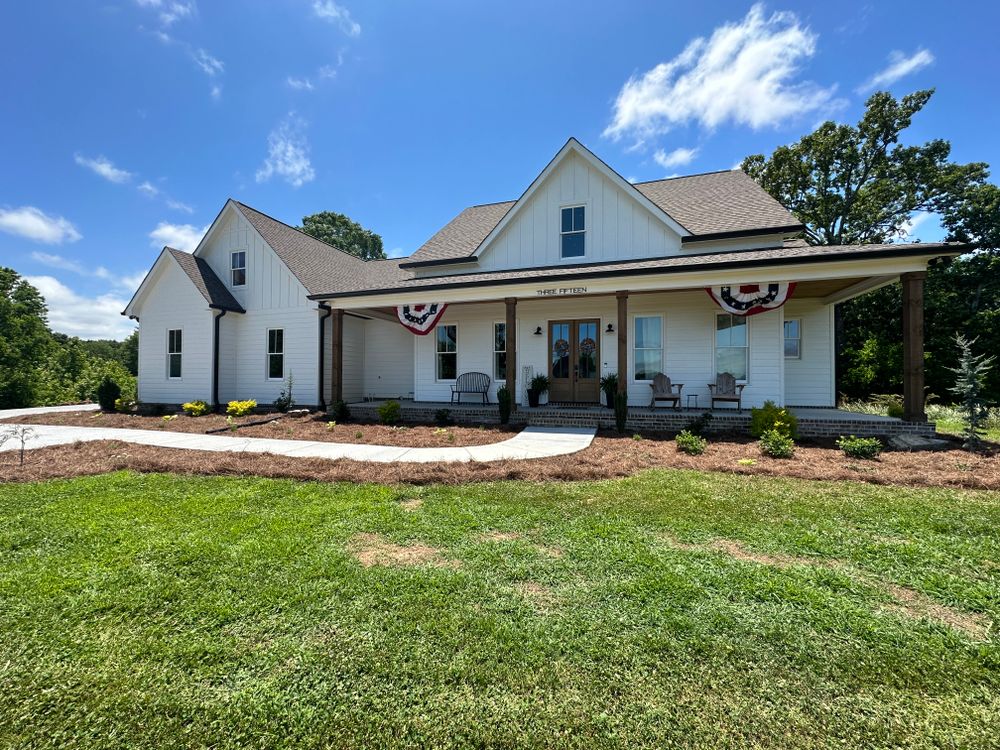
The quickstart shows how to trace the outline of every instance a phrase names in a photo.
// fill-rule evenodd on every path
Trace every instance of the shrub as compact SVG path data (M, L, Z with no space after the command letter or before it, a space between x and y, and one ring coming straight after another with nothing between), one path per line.
M338 422L347 422L350 418L350 411L346 403L342 400L334 403L328 408L328 415Z
M550 385L549 377L543 374L538 374L533 377L530 382L530 389L535 391L540 395L548 392Z
M292 395L293 385L293 377L290 372L279 395L272 404L278 412L283 413L287 412L295 403Z
M763 454L774 458L792 458L795 448L794 440L790 437L777 429L771 429L766 431L760 436L759 445Z
M705 450L707 446L707 440L699 435L693 433L687 430L684 430L675 437L675 441L678 450L691 455L701 455Z
M399 402L394 400L390 400L381 404L377 410L380 422L385 425L393 425L399 422L401 418L401 406Z
M210 411L209 405L205 401L199 400L198 400L182 404L183 411L188 415L192 417L198 417L202 416Z
M848 456L852 458L863 459L873 459L878 457L881 452L883 447L881 441L876 438L869 438L857 437L852 435L848 437L841 436L837 441L837 446Z
M136 406L136 402L130 399L123 397L115 400L115 411L122 413L129 413L133 411Z
M618 377L617 373L611 373L602 377L599 382L599 386L604 395L608 406L613 406L614 402L614 396L618 388Z
M505 425L509 423L512 409L512 401L510 392L505 384L497 389L497 395L499 414L499 418L500 424Z
M976 339L969 340L961 335L956 335L955 340L959 350L959 365L951 369L956 375L956 384L950 390L960 398L959 408L963 416L964 424L963 434L964 442L963 447L968 450L979 449L984 432L983 424L987 421L989 412L982 394L986 378L995 363L995 356L975 355L971 349Z
M697 417L691 419L684 430L694 435L703 435L707 432L713 417L711 411L706 411Z
M453 423L450 414L450 409L443 408L435 411L434 419L436 424L440 427L445 427Z
M232 417L242 417L252 413L257 406L257 402L253 399L241 401L234 400L228 403L226 413Z
M616 392L613 400L616 430L620 433L624 433L626 428L626 424L628 416L627 393Z
M769 431L775 431L784 436L793 440L797 437L797 418L785 409L778 406L771 400L765 402L764 406L759 408L755 407L751 410L751 423L750 430L753 437L760 438Z
M110 412L115 410L115 403L122 395L120 386L109 376L105 376L101 381L96 392L98 403L103 411Z

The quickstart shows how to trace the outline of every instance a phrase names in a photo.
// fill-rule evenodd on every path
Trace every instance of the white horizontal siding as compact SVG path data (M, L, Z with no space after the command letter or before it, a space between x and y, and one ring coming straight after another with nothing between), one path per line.
M785 401L789 406L815 406L830 407L836 404L834 374L834 307L811 299L791 299L784 307L785 319L796 318L801 320L801 359L785 359Z

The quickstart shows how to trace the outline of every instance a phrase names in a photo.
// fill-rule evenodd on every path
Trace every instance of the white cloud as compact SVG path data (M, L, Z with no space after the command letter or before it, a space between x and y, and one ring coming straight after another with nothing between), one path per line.
M670 169L679 166L683 166L689 164L698 155L699 148L678 148L668 153L661 149L657 150L653 157L655 162L665 169Z
M313 10L317 16L332 23L336 23L345 34L352 37L356 37L360 35L361 31L361 26L351 18L349 11L344 7L330 0L315 0L313 4Z
M911 215L908 220L903 223L898 232L899 239L906 241L913 241L917 240L916 233L919 227L927 221L933 215L929 212L923 211Z
M72 223L63 217L49 216L39 209L30 205L17 208L0 208L0 230L12 234L47 244L59 244L78 241L82 236Z
M157 11L158 20L165 26L169 26L179 20L192 16L196 9L196 3L192 0L135 0L139 6Z
M268 135L268 156L256 173L256 182L267 182L272 176L278 175L295 188L313 180L315 175L309 156L309 145L304 133L306 123L292 112Z
M179 201L171 199L167 199L166 204L169 208L189 214L193 213L194 209L189 205Z
M331 65L325 65L318 68L317 75L322 79L331 79L337 76L337 66Z
M602 135L616 140L629 135L641 141L665 132L678 125L694 122L710 129L727 122L745 125L755 129L781 124L794 117L825 107L831 103L834 87L824 88L810 81L795 81L802 63L814 55L817 36L801 24L795 13L778 12L766 17L762 5L756 4L742 21L723 25L715 30L709 39L695 38L678 56L628 80L619 93L614 106L613 120Z
M120 315L128 301L110 292L94 297L81 296L52 276L26 276L27 281L37 288L47 302L50 327L56 331L87 339L103 338L122 339L128 336L135 327L135 323Z
M159 194L159 190L153 185L148 181L143 181L137 188L140 192L149 197L155 197Z
M198 66L207 76L215 76L224 72L224 63L203 49L200 48L196 50L191 50L191 57Z
M310 91L315 88L312 82L307 78L298 78L290 76L287 79L287 85L291 88L297 90L305 90Z
M391 249L387 252L387 257L392 259L405 257L407 255L404 249L400 247L396 247Z
M37 252L33 252L31 256L33 260L49 267L71 272L81 276L98 278L110 282L117 287L133 292L144 277L145 272L138 272L134 274L121 276L116 275L103 266L93 267L82 263L74 259L56 254Z
M199 229L193 225L187 224L174 224L167 222L160 222L157 226L149 235L153 247L160 248L166 246L192 253L204 235L208 231L209 225Z
M219 84L213 85L210 91L210 94L213 100L217 101L221 98L222 92L222 87Z
M123 169L118 168L109 160L103 156L92 158L85 157L79 154L75 154L74 159L77 164L91 170L96 174L114 183L124 183L129 181L133 175L129 172Z
M881 87L887 87L898 80L927 66L934 62L934 57L927 49L920 49L909 57L899 50L892 51L888 57L889 65L874 75L856 90L859 94Z

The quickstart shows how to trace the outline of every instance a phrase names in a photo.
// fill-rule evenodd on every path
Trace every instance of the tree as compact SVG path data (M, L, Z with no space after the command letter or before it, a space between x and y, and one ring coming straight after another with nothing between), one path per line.
M981 391L987 375L995 361L995 357L973 354L972 347L976 340L970 341L960 334L954 338L959 351L959 365L951 369L956 375L956 384L951 390L960 398L959 406L965 418L964 439L964 447L968 450L975 450L980 447L981 439L985 432L983 425L989 412L982 397Z
M303 217L303 226L299 228L306 233L343 251L366 260L377 260L386 258L383 248L382 238L377 234L355 222L343 214L330 211L326 211Z
M36 387L35 370L44 362L50 351L52 342L47 325L47 309L40 293L11 268L0 267L0 408L14 408L33 404L36 397Z

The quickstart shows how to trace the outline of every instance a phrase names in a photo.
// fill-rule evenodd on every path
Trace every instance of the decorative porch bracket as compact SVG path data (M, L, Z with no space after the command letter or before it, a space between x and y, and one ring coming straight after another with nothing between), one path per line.
M617 387L619 393L627 393L628 377L628 291L621 290L616 292L617 304Z
M505 320L506 348L506 383L511 399L511 410L516 412L518 395L517 386L517 326L516 315L517 297L506 297L505 302L506 316Z
M911 422L927 422L924 406L924 288L925 272L912 272L900 275L902 291L903 363L903 420Z

